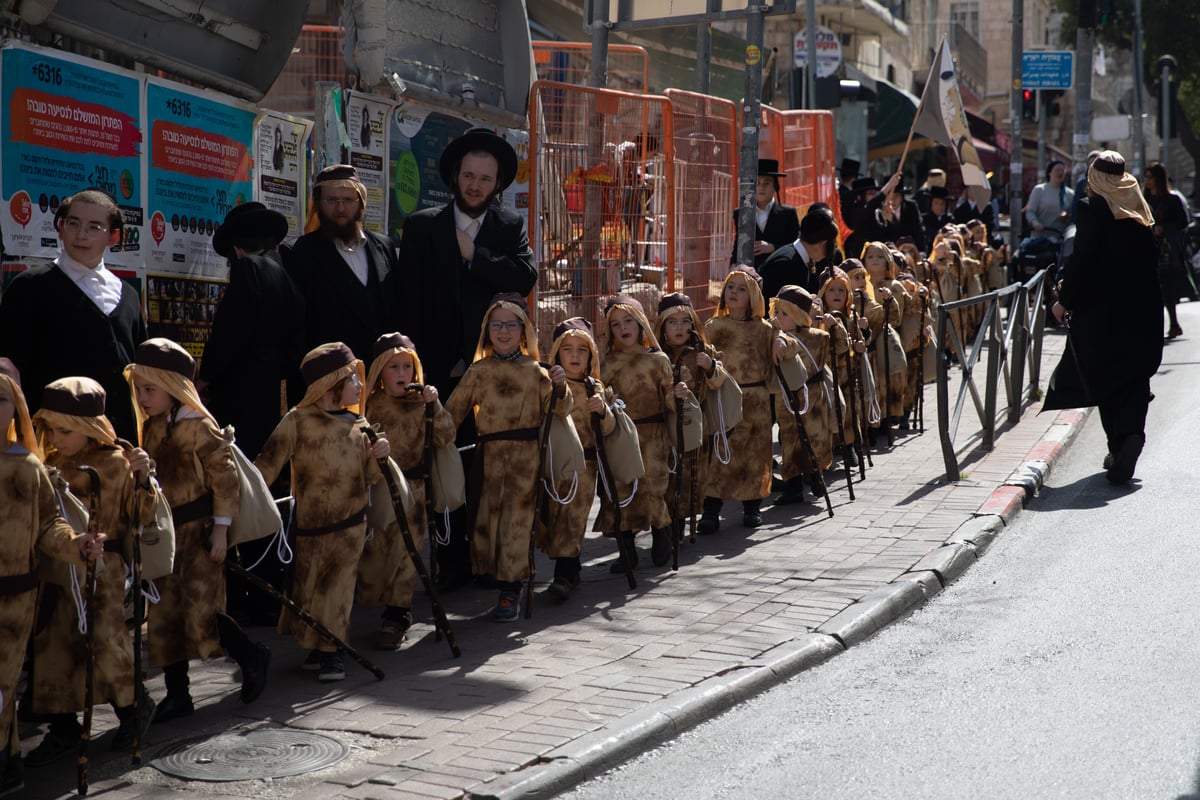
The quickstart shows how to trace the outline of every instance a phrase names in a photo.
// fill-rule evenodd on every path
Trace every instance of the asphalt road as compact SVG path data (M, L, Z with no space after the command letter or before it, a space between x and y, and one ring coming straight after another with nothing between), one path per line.
M1132 485L1112 488L1103 477L1104 439L1096 413L1051 475L1042 493L965 576L916 613L856 648L617 770L565 795L568 800L756 798L1156 798L1200 800L1200 506L1200 303L1180 306L1181 325L1193 336L1169 344L1154 389L1147 446Z

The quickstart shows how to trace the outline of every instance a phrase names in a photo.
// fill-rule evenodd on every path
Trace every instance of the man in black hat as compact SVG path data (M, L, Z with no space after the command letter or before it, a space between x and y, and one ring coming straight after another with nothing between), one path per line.
M285 269L278 247L289 231L286 217L258 202L246 202L231 209L212 237L212 248L229 263L229 283L214 316L211 333L201 359L197 387L207 393L206 403L221 425L234 425L239 447L252 461L281 418L281 381L295 374L303 354L303 301Z
M848 213L844 211L844 218L853 232L845 241L845 252L848 257L857 258L861 256L863 246L869 241L883 241L883 214L882 209L885 199L889 197L899 183L901 175L897 173L890 177L886 184L881 188L870 176L856 179L852 186L855 201Z
M799 233L799 218L796 208L778 203L779 179L787 175L779 170L778 160L759 158L758 163L758 173L756 189L756 231L753 245L754 267L759 267L778 248L795 241ZM739 262L736 235L730 262L734 264ZM735 226L737 214L735 210Z
M926 248L931 248L933 241L943 226L956 221L949 211L949 191L943 186L935 186L928 187L928 202L929 210L924 214L923 221ZM923 249L919 243L914 240L919 250Z
M790 285L802 286L814 294L820 290L820 275L822 263L829 255L838 234L838 227L831 213L825 208L809 209L800 223L798 239L775 250L764 262L759 271L763 281L762 288L764 298L774 297L783 286Z
M446 146L439 161L439 173L455 199L448 205L420 210L406 218L400 250L401 328L412 338L420 355L426 381L434 385L443 397L448 397L472 361L482 322L492 297L505 291L527 296L537 282L537 274L523 219L511 210L501 208L494 202L515 179L518 163L515 151L503 138L488 128L478 127L469 130ZM465 509L451 514L450 545L438 548L442 589L455 587L469 578L470 564ZM476 435L470 418L460 430L459 446L473 443ZM470 453L464 453L464 467L469 470Z
M847 216L854 201L854 194L852 185L859 175L860 161L850 158L844 158L841 163L839 174L839 197L842 214Z
M396 249L390 237L363 229L368 193L353 166L340 164L321 169L314 182L310 215L320 224L317 229L300 237L284 258L284 263L304 301L304 353L324 343L340 341L348 345L359 359L370 361L374 341L382 334L399 328L396 276Z

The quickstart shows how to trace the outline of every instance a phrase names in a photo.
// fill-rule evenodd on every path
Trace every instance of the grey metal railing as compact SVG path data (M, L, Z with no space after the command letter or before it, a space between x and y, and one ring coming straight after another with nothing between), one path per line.
M938 429L948 482L958 481L961 476L955 443L968 396L972 402L981 428L971 438L979 437L981 447L986 451L993 450L996 433L998 392L1003 379L1008 424L1017 424L1026 404L1037 399L1045 315L1046 270L1041 270L1024 284L1017 283L979 296L943 303L938 312L936 340L941 346L948 342L952 352L939 345L937 365L937 401ZM983 318L968 350L964 345L961 332L953 321L952 312L979 305L985 305ZM950 380L952 367L956 367L961 380L954 405L950 405ZM975 371L986 351L985 382L981 390L975 379ZM1004 320L1000 312L1006 304L1008 313Z

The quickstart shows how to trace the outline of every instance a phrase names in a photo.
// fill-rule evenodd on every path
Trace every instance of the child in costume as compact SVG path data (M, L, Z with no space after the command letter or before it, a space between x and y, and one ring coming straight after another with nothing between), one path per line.
M592 422L594 413L601 415L600 426L602 436L611 434L615 427L615 419L608 409L613 394L600 381L600 360L591 325L585 318L575 316L556 325L550 357L551 363L562 367L566 377L566 385L572 397L571 417L584 447L587 460L587 470L579 476L572 500L565 504L550 502L547 520L540 530L538 544L542 551L555 560L554 578L545 592L546 598L556 603L565 602L580 583L581 562L580 555L587 526L587 520L597 489L596 441ZM560 496L571 491L570 486L555 487Z
M189 689L188 660L219 657L226 650L242 669L241 701L249 704L261 694L267 681L270 652L265 645L253 642L225 611L226 597L224 567L228 527L239 508L239 485L232 455L213 416L202 403L194 384L196 362L181 346L165 338L150 338L136 349L134 362L123 371L133 393L142 446L154 461L157 477L171 506L175 529L175 556L172 574L156 581L161 599L148 613L150 665L163 667L167 696L157 705L155 723L193 714L194 706Z
M899 332L903 317L912 299L907 293L904 286L896 277L896 271L890 248L882 242L870 242L864 247L862 259L876 293L876 298L884 308L887 324L886 337L882 327L873 334L870 355L881 405L888 404L884 412L892 425L898 425L904 421L904 396L907 372L907 363L903 356L904 351ZM885 359L884 347L892 347L892 352Z
M854 370L858 369L858 361L865 350L861 329L852 323L848 306L851 293L849 278L843 269L834 267L823 284L818 295L824 314L822 320L823 329L830 334L833 366L831 370L836 378L842 410L842 429L834 432L834 442L840 447L843 461L847 469L858 466L858 457L854 447L857 441L856 426L858 411ZM851 259L852 265L860 264L857 259Z
M693 348L683 356L680 373L699 402L703 403L709 391L719 389L730 376L720 361L720 353L706 341L704 331L688 294L677 292L664 295L659 302L657 337L672 364L678 363L680 356L688 347ZM685 456L680 459L680 465L670 476L667 498L680 497L682 507L672 509L679 531L692 515L702 513L703 493L706 484L712 435L717 432L705 430L705 444L694 459ZM696 487L695 497L691 491L692 485ZM696 473L692 475L693 461Z
M800 358L807 372L806 390L795 392L797 401L801 403L803 423L812 449L812 455L802 446L794 414L788 411L786 405L776 407L782 456L781 476L787 486L777 500L777 504L785 505L804 501L803 478L807 475L814 498L823 496L825 489L818 476L832 465L834 419L833 398L827 382L827 366L830 358L831 336L825 331L812 326L813 296L801 286L787 285L771 300L770 313L781 331L798 344Z
M391 452L386 436L370 444L363 430L366 422L359 413L362 390L362 363L344 343L336 342L315 347L302 359L301 372L308 389L300 402L285 415L268 439L255 462L268 484L274 481L289 461L295 508L291 530L295 553L290 597L343 642L347 638L359 561L365 543L369 485L383 479L377 461ZM292 635L299 645L310 650L301 668L316 671L321 682L344 680L344 660L339 648L285 607L280 616L278 632Z
M494 575L500 590L493 616L496 621L511 622L518 618L522 581L529 576L528 552L541 485L539 470L539 440L542 423L551 406L552 395L558 398L552 411L564 419L571 413L572 395L566 391L564 369L560 366L542 367L538 362L537 336L522 297L512 292L493 297L484 318L474 360L445 404L458 427L473 410L479 437L468 492L473 572L477 575Z
M752 267L738 265L726 276L717 310L704 326L708 341L722 353L724 366L742 389L742 420L729 434L730 459L728 463L715 462L710 465L704 501L704 514L697 528L702 533L714 533L719 529L721 508L725 499L742 500L743 526L750 528L762 525L761 502L770 492L772 460L772 425L769 388L775 383L774 367L781 359L795 355L799 348L797 343L782 334L765 318L766 307L761 290L761 279Z
M665 499L668 483L672 445L666 422L666 412L675 408L675 399L687 397L686 381L674 382L671 362L659 346L641 303L634 298L621 295L609 299L604 312L609 339L601 371L604 382L626 405L626 411L637 428L645 475L635 485L617 482L615 491L620 502L629 502L620 509L621 530L617 530L613 502L607 497L601 497L601 509L593 529L620 536L626 541L621 550L631 555L634 567L638 563L634 542L636 532L649 528L652 533L651 561L657 566L665 565L671 556L671 516ZM610 566L610 573L623 573L626 567L619 556Z
M885 310L878 301L875 287L863 262L857 259L848 259L843 264L851 289L850 304L857 318L859 329L867 350L864 361L860 361L856 377L864 387L864 395L867 407L865 420L860 417L860 424L867 432L867 445L874 447L877 439L876 430L881 426L884 387L878 383L872 359L872 353L883 333Z
M135 714L134 656L124 616L125 578L136 530L153 519L155 496L149 484L150 459L142 448L123 449L105 412L106 393L100 384L87 377L74 377L57 380L44 387L42 406L32 417L48 466L57 468L70 484L72 493L90 509L93 489L99 489L99 528L109 532L103 570L98 571L93 612L94 704L111 703L121 724L110 749L123 752L133 748L137 722L148 727L155 709L146 691L141 716ZM42 766L77 750L81 729L75 713L84 708L86 695L85 673L79 666L87 660L86 636L79 631L77 608L70 595L70 587L44 582L39 595L39 617L45 622L34 637L30 690L33 712L49 717L49 732L26 759L27 766ZM99 486L95 488L80 466L89 465L99 473Z
M432 447L439 448L455 443L454 420L440 403L436 387L425 384L421 362L411 338L394 331L376 339L367 381L366 417L370 423L387 436L392 456L409 481L414 502L407 515L408 526L419 553L423 551L427 526L424 465L427 404L434 404ZM362 605L385 605L381 628L375 642L376 649L393 651L399 648L413 619L411 611L413 590L418 575L395 522L384 531L376 531L369 536L358 564L357 602ZM409 391L414 384L421 388Z
M0 793L7 794L24 789L24 766L21 758L16 713L16 689L35 617L38 561L44 556L54 557L84 570L85 559L102 557L105 535L77 534L60 515L53 486L41 459L17 370L9 359L0 357L0 430L4 436L0 457L0 508L5 509L0 519L0 640L4 645L0 650Z
M901 251L894 249L891 253L898 279L904 288L906 300L899 333L905 353L906 369L902 419L899 426L901 430L908 430L910 426L909 418L916 404L917 393L924 390L924 354L921 342L927 343L932 340L933 333L932 329L933 319L929 309L929 290L916 281L909 257Z

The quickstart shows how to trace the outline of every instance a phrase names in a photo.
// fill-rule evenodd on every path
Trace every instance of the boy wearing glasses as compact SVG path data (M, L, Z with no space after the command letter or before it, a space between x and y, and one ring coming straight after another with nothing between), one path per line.
M0 297L0 355L10 358L24 376L31 414L41 407L43 386L67 376L86 376L98 381L107 393L106 413L120 438L135 440L136 430L132 406L121 372L133 359L136 346L148 337L138 292L111 272L104 263L105 251L121 242L123 217L115 201L105 192L89 188L65 199L59 208L54 221L61 243L61 253L54 263L36 267L18 275Z
M328 342L340 341L349 346L358 359L370 360L375 340L383 334L401 327L397 315L398 291L395 287L397 262L395 247L390 237L364 229L368 191L353 166L341 164L327 167L319 172L314 182L306 232L285 255L284 264L303 298L305 311L303 348L307 350Z

